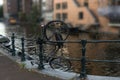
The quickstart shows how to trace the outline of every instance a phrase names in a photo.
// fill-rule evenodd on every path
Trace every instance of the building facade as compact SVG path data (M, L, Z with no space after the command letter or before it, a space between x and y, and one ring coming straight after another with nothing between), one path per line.
M3 0L3 4L4 16L6 18L8 18L12 16L13 17L17 17L20 11L21 12L28 14L30 12L32 5L32 0Z
M97 27L98 29L99 27L99 31L108 32L113 32L117 33L119 32L118 27L120 26L119 22L120 24L119 15L120 11L119 8L120 10L119 3L120 5L120 0L54 0L54 17L55 21L57 19L65 21L70 24L72 25L72 27L78 28L82 30L89 30L93 28L93 29Z

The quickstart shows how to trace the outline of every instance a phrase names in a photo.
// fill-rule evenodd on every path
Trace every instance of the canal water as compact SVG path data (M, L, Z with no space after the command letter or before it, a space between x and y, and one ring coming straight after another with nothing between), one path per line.
M91 59L92 61L92 59L105 60L120 60L120 43L90 43L86 45L86 50L87 48L86 55L87 59ZM15 33L15 36L18 38L22 38L24 36L26 38L34 38L39 36L40 32L40 31L39 27L32 27L26 26L28 27L22 27L18 25L5 25L4 23L0 23L0 34L4 35L5 36L9 37L13 34L11 33ZM86 65L87 70L87 74L97 75L112 76L120 76L120 64L116 63L106 63L88 62ZM119 40L120 38L120 36L116 34L112 34L100 33L101 34L95 33L83 33L82 32L75 34L71 34L68 38L68 40L82 40L80 39L85 40ZM69 53L69 57L74 58L81 58L81 52L82 52L81 50L82 48L80 43L70 43L66 44L66 47ZM79 73L81 69L81 66L80 61L71 61L72 63L72 70ZM21 44L21 43L20 39L16 39L16 43L19 47Z
M92 60L96 59L97 60L120 60L120 43L88 43L86 46L86 58ZM97 75L110 76L120 76L120 64L114 63L105 63L99 62L101 63L95 62L88 62L86 65L88 75L89 74ZM97 34L93 33L80 33L77 35L73 35L69 36L69 40L120 40L119 35L114 34L110 34L100 33L102 34L95 33ZM69 43L68 45L68 49L70 53L71 54L69 54L71 58L81 58L82 50L81 51L82 47L81 44L75 43ZM80 62L76 61L72 61L73 69L74 70L79 73L79 72L81 69L80 64L81 66Z

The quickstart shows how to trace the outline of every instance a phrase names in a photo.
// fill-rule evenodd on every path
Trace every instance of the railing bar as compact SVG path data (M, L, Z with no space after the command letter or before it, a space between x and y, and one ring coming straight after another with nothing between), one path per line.
M24 39L27 41L38 41L35 39Z
M71 61L80 61L82 59L80 58L66 58L65 56L65 59L67 59Z
M71 40L69 41L44 41L47 43L81 43L81 40Z
M5 49L9 51L10 51L10 48L6 48L5 46L1 45L0 46L0 47Z
M120 43L120 40L87 40L87 43Z
M120 61L116 60L87 60L87 62L103 62L116 63L120 63Z
M116 60L85 60L88 62L105 62L116 63L120 63L120 61ZM72 61L80 61L82 59L77 58L79 59L75 58L64 58Z
M87 40L87 43L120 43L120 40ZM67 41L44 41L47 43L81 43L81 40L69 40Z

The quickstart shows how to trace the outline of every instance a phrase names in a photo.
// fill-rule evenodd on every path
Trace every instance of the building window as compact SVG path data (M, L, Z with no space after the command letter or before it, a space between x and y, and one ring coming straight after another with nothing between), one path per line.
M61 14L59 13L56 14L56 19L59 20L61 19Z
M62 8L65 9L67 8L67 2L63 2L65 3L62 3Z
M88 7L88 3L86 2L85 1L84 6Z
M57 3L56 5L56 9L60 9L61 6L60 3Z
M83 12L79 12L79 19L83 19Z
M69 17L68 16L67 13L63 13L62 15L62 19L65 20Z
M88 7L89 6L88 1L89 0L85 0L84 5L84 6Z

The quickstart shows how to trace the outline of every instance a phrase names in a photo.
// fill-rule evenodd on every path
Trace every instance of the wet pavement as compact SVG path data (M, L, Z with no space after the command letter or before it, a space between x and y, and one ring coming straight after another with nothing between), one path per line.
M26 70L27 69L20 68L20 65L8 58L8 57L1 54L0 55L0 80L62 80L54 77L46 76L48 75L39 74L35 72Z

